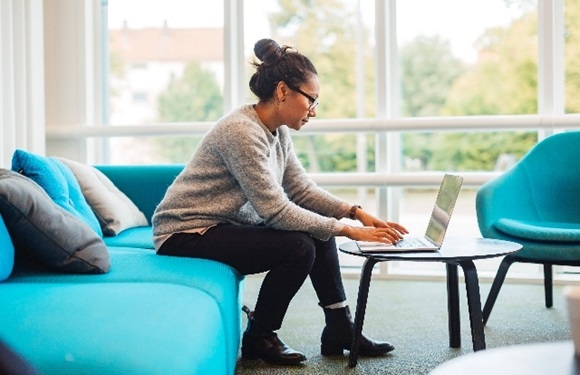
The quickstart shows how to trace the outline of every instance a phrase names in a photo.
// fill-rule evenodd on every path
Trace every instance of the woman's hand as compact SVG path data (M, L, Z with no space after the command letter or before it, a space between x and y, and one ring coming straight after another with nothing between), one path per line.
M403 235L408 233L408 229L397 223L384 221L368 213L359 207L355 212L355 218L361 222L365 227L352 227L346 226L340 234L354 240L376 242L391 243L395 243L402 239Z
M390 244L394 244L401 240L402 236L406 232L401 232L398 227L403 228L394 222L390 224L396 224L396 226L376 227L371 226L359 227L345 225L339 235L344 236L356 241L379 242Z

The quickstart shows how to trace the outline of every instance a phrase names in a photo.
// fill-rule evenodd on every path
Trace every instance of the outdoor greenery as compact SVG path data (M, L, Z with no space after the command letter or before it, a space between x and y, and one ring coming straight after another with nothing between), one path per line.
M192 61L186 67L182 77L171 81L167 89L159 96L158 103L159 117L162 122L208 121L217 119L223 114L223 96L212 72L203 69L198 62ZM155 145L158 152L173 162L184 162L190 157L201 140L200 136L192 137L167 137L159 138Z
M453 55L449 42L437 36L421 36L400 48L401 102L399 113L402 117L529 114L538 113L537 11L527 0L506 0L506 5L524 8L522 15L508 26L486 29L476 42L479 57L474 64L467 64ZM342 0L279 0L279 11L270 15L271 36L280 43L294 46L312 59L317 68L321 84L321 103L317 110L318 118L355 118L375 116L375 79L374 52L368 30L355 28L358 23L357 9L348 8ZM426 170L495 170L501 160L518 160L537 140L537 133L520 131L496 132L476 133L427 133L405 132L400 133L403 169ZM193 61L182 77L173 81L158 100L159 121L214 121L222 115L222 97L215 77ZM302 135L297 132L294 136L296 150L306 168L311 171L357 171L357 134ZM575 63L580 56L580 2L568 0L566 4L566 111L580 112L580 67ZM167 151L166 157L173 161L186 161L198 141L169 139L160 140L159 148ZM365 135L367 170L374 170L375 135ZM368 44L360 48L360 40ZM364 68L357 73L356 66Z

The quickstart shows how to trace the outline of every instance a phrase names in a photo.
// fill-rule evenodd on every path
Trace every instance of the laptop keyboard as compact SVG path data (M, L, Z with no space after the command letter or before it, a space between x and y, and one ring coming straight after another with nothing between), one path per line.
M409 248L424 247L427 245L423 240L422 242L419 238L407 237L409 238L405 238L394 245L394 247L399 248Z

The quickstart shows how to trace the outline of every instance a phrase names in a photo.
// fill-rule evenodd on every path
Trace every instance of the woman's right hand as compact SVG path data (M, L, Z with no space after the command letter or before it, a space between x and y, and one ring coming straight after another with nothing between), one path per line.
M358 227L346 225L338 235L345 236L356 241L379 242L390 244L394 244L402 239L404 233L394 226L378 227Z

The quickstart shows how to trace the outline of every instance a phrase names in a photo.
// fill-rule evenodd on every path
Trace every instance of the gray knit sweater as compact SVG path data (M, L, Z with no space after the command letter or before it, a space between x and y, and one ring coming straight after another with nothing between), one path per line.
M307 176L294 151L288 128L282 125L273 135L260 121L252 105L244 105L218 121L208 132L184 169L168 189L165 196L156 209L152 219L155 238L165 237L173 233L208 227L220 223L255 225L261 224L278 229L306 232L319 239L328 240L342 226L334 217L347 203L320 188Z

